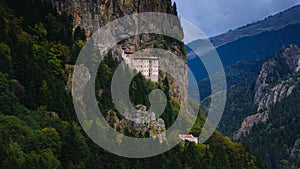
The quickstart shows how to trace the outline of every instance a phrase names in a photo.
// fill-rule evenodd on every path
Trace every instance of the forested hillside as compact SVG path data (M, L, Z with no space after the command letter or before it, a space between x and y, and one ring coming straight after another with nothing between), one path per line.
M265 123L261 123L258 125L254 126L249 135L242 139L246 144L251 145L253 152L262 156L270 168L277 168L296 169L300 166L299 159L299 146L295 152L292 156L292 151L296 143L296 140L300 138L299 127L300 129L299 120L299 112L297 111L300 108L299 99L300 94L299 85L298 85L291 95L286 99L279 103L271 107L270 114L270 119Z
M300 94L299 89L299 64L300 50L296 45L292 45L287 48L282 50L270 60L264 63L255 84L253 97L252 101L254 106L252 110L257 113L247 117L243 122L240 129L235 134L232 138L236 139L240 137L245 143L250 145L253 151L257 154L261 154L270 168L299 168L299 149L297 146L297 141L300 137L299 128L299 112L300 107L299 102L299 98ZM252 109L248 106L250 110Z
M246 37L240 39L217 48L217 50L224 66L228 88L226 105L223 116L218 128L219 131L226 135L232 135L234 131L238 130L243 119L252 113L255 109L253 105L255 81L264 62L271 58L278 53L279 50L284 49L291 44L299 45L300 34L299 29L299 24L294 24L278 30L268 31L254 36ZM188 61L192 71L205 73L198 74L200 81L198 81L199 92L204 105L209 105L209 97L211 93L210 88L206 87L211 85L208 77L207 79L204 67L198 66L202 64L199 59L193 59ZM190 84L189 90L192 95L197 88L196 84Z
M232 139L241 141L250 147L251 151L257 155L262 157L267 164L269 168L282 168L291 169L299 167L299 119L299 74L299 57L300 49L295 45L291 45L287 48L281 49L276 55L264 62L256 65L261 65L260 70L256 70L257 74L249 74L241 83L232 84L228 91L228 96L225 110L219 128L224 134L232 136ZM252 67L253 62L241 62L242 68L239 70L246 70L242 73L254 72L248 70L248 66ZM234 69L238 64L230 67L229 71L234 71L228 76L230 81L231 75L240 74ZM208 102L205 99L204 103Z
M103 150L87 137L78 122L74 111L70 92L67 86L70 70L70 66L74 64L77 56L85 41L85 31L79 27L73 32L73 18L64 13L58 14L49 1L31 0L33 1L9 0L0 0L0 114L0 168L6 169L27 168L33 169L38 168L50 169L59 168L125 168L214 168L219 169L226 168L264 168L263 162L252 155L242 143L234 143L228 138L217 132L204 144L196 144L188 142L183 142L164 154L145 159L130 159L117 156ZM97 87L104 89L99 106L106 114L113 109L108 87L112 74L118 63L113 57L107 56L105 60L100 66L98 74ZM155 84L138 75L134 81L137 85L132 87L132 93L131 98L134 104L143 104L148 106L148 92L154 88L161 87L168 94L168 82ZM169 126L176 117L176 101L169 103L168 108L162 117ZM202 123L205 117L201 111L197 122L191 132L195 135L199 135Z

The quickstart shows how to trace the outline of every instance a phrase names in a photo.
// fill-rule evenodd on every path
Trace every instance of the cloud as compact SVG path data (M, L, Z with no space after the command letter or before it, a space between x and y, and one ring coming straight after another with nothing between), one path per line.
M180 0L175 0L180 16L188 20L194 24L204 32L208 37L213 36L222 33L226 32L230 29L232 29L263 19L268 16L279 12L295 5L300 4L300 0L240 0Z

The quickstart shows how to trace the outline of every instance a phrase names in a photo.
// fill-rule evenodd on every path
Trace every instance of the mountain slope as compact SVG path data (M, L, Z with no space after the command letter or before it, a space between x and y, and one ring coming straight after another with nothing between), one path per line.
M198 144L183 142L164 154L145 159L132 159L116 156L98 147L82 130L75 116L70 92L65 89L67 82L68 67L73 63L85 40L82 36L82 32L72 33L72 21L67 15L56 13L49 1L41 1L37 0L29 1L8 1L0 1L1 24L0 31L0 119L0 168L6 169L15 168L49 169L58 168L76 169L91 168L95 169L110 168L143 168L147 169L158 168L237 168L263 168L263 164L254 156L250 154L243 144L231 142L228 138L217 132L204 144ZM100 67L99 77L97 81L97 87L102 87L105 91L110 91L109 87L112 74L118 63L112 56L106 57ZM134 87L140 89L132 98L135 103L148 102L147 92L155 86L150 82L139 76ZM105 93L97 93L101 100L100 108L114 111L110 96ZM193 131L199 134L204 117L201 111L200 116ZM170 109L167 115L170 119L175 119L175 115L171 113L175 109ZM167 83L158 85L168 93ZM133 149L137 147L128 147ZM103 112L108 114L111 112Z
M299 34L300 12L300 6L296 6L285 11L253 24L249 25L243 27L212 38L210 39L214 45L217 51L224 66L225 67L229 66L236 63L237 61L263 59L269 58L275 54L278 50L291 44L295 44L300 45L299 40L300 32ZM191 69L196 75L196 80L199 81L207 77L206 71L200 60L195 56L195 53L188 48L188 62ZM200 51L201 54L204 50L201 47L201 40L200 40L189 43L188 45Z
M253 105L257 108L257 114L247 117L242 124L242 126L232 138L236 140L250 132L251 128L256 124L267 121L269 117L269 110L270 106L274 104L279 102L290 95L293 91L293 89L297 86L300 79L300 73L299 75L300 67L300 50L297 46L291 45L290 47L281 52L275 57L263 64L262 68L256 82L254 90L255 92Z
M265 123L261 123L254 126L249 134L243 138L241 140L251 147L252 152L261 155L270 168L278 169L280 168L295 169L299 168L299 153L298 141L296 141L300 138L299 127L299 111L300 107L299 102L299 98L300 94L299 89L299 85L297 85L293 92L290 96L278 103L271 107L269 111L269 118Z
M214 37L210 38L210 39L215 46L218 47L246 36L251 36L262 33L268 31L274 30L278 30L289 25L299 23L300 21L300 5L298 5L274 15L268 17L263 20L247 25L242 27Z
M297 145L295 143L300 136L299 130L297 130L300 126L299 120L299 115L298 111L300 110L299 100L300 76L299 72L300 68L300 50L296 45L292 45L288 48L283 50L277 55L265 63L263 65L254 87L253 104L256 113L244 119L239 130L231 137L235 140L239 139L249 144L253 151L257 154L261 154L268 165L272 168L299 167L299 163L294 159L299 157L296 154Z
M250 74L256 75L263 61L271 57L279 51L282 47L287 46L291 44L295 44L300 45L300 24L295 24L276 31L271 31L250 37L246 37L219 47L216 49L223 64L226 73L226 77L228 82L228 87L235 85L242 82L247 79L240 77L249 77ZM199 90L201 95L201 99L205 99L210 94L210 90L207 89L208 79L206 79L208 76L206 70L204 66L199 58L194 57L188 60L188 64L191 70L195 75L198 82ZM196 84L189 84L192 85Z
M228 40L225 34L214 39L219 54L225 68L226 76L228 82L227 99L226 107L221 121L218 128L224 134L231 135L233 139L237 139L248 145L255 154L262 157L271 169L284 168L289 169L299 168L299 119L299 65L299 48L293 44L300 45L299 18L299 5L282 13L268 19L247 26L228 33ZM204 106L209 104L209 100L210 90L208 89L209 83L206 72L200 60L195 59L194 53L189 53L189 64L192 70L197 76L198 83ZM282 49L279 53L275 55L280 49ZM197 45L195 42L191 45ZM190 90L196 90L195 87Z

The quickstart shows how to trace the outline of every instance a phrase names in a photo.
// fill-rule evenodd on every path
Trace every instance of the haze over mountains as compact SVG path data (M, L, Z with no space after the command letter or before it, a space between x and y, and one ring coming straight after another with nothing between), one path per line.
M300 5L298 5L274 15L268 17L263 20L250 24L247 25L220 35L210 38L211 42L213 43L215 47L218 47L230 42L234 41L243 37L256 35L267 31L271 31L278 30L288 25L295 24L300 22Z
M237 29L210 39L215 46L224 67L226 68L232 65L245 61L255 61L267 59L274 55L281 48L289 46L291 44L299 44L300 40L299 29L300 31L300 6L296 6L280 13L269 17L264 20ZM201 45L201 39L188 44L188 63L190 68L195 75L197 80L200 81L209 76L208 75L204 66L200 60L189 47L191 47L204 55L200 56L205 58L209 50ZM201 98L204 99L208 94L204 93ZM227 75L230 85L231 81L230 75Z
M274 15L267 17L263 20L246 25L234 30L229 31L226 33L222 34L209 38L209 39L213 45L217 48L226 44L237 40L246 37L248 37L260 34L265 32L278 30L292 24L296 24L300 22L300 15L299 11L300 5L298 5L291 8ZM199 48L199 44L203 40L199 39L192 42L187 45L191 47L197 48L201 54L202 48ZM190 59L195 57L195 53L191 51L188 55Z

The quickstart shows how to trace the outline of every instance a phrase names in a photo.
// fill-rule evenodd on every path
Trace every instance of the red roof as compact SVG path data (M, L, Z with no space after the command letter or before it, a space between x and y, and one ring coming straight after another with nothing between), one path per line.
M195 137L191 134L180 134L178 135L182 138L187 138L185 139L192 138L197 138Z

